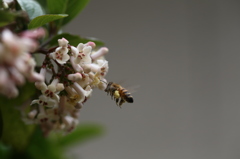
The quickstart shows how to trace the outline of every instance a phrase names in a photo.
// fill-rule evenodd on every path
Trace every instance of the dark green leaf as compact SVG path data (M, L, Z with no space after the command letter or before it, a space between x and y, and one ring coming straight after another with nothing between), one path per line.
M72 145L77 143L81 143L86 141L87 140L91 139L100 135L103 133L103 129L100 125L94 124L83 124L79 126L69 134L60 138L59 137L58 144L64 148Z
M27 12L29 17L31 20L35 18L36 17L43 15L44 13L39 3L33 0L17 0L22 9L23 10Z
M41 5L42 9L47 9L47 4L46 0L35 0Z
M15 19L15 15L6 11L4 11L0 10L0 16L1 14L0 19L0 27L7 25L10 23L12 23Z
M47 0L47 7L50 14L64 14L67 6L68 0Z
M36 28L42 26L43 26L43 25L56 20L59 19L69 16L65 14L48 14L50 15L45 15L39 16L35 18L31 21L30 22L28 28L31 29Z
M46 137L43 136L42 132L39 127L38 129L36 129L32 136L30 141L31 141L28 146L26 150L29 155L31 159L44 159L42 158L51 159L62 159L63 153L63 152L60 147Z
M80 43L86 43L90 41L94 42L97 46L102 46L105 44L102 41L98 40L95 38L82 38L79 36L66 33L61 33L63 34L56 35L49 43L50 46L54 46L58 45L58 39L64 38L68 40L70 45L76 46Z
M88 3L91 0L47 0L48 8L49 9L49 13L54 14L68 14L69 16L61 21L59 25L61 26L67 24L69 22L79 14L84 8Z
M10 145L19 150L20 150L24 149L28 142L29 137L33 130L34 130L34 126L32 125L26 125L21 119L21 115L19 110L17 110L17 106L21 105L31 97L35 92L35 88L34 84L30 84L28 83L19 90L20 93L18 97L14 99L8 99L5 97L1 96L0 99L0 108L2 112L3 125L3 129L2 140L5 144Z
M0 7L3 8L3 2L4 1L0 0Z
M0 143L0 157L1 159L5 159L10 158L11 148L6 146L1 142Z
M0 110L0 140L2 138L3 126L3 121L1 109Z
M71 0L67 1L69 2L67 7L66 10L66 14L69 14L69 17L65 19L63 19L63 24L61 25L64 25L68 23L73 19L84 9L87 4L88 4L89 0Z

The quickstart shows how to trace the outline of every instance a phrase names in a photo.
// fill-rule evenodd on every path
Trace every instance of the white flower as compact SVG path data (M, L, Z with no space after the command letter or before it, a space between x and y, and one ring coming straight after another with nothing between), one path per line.
M44 79L41 75L35 72L34 69L36 64L34 60L28 52L29 52L36 48L36 42L28 38L23 38L15 35L10 31L6 29L3 31L1 35L0 50L0 72L1 76L0 85L0 93L10 98L16 97L18 94L18 90L15 85L23 85L25 82L25 78L32 82L41 81L45 80Z
M90 56L92 49L92 47L91 46L87 46L81 43L77 46L78 53L79 52L75 60L75 63L79 64L81 64L79 65L83 67L84 65L91 64L92 62L92 60Z
M83 88L84 88L92 82L92 80L89 76L90 72L89 74L85 73L80 74L82 75L82 79L79 81L77 81L78 84Z
M70 59L71 64L73 68L75 71L76 72L83 72L83 69L79 64L75 63L75 57L73 56L71 56Z
M65 47L59 47L55 50L56 51L50 54L51 58L55 60L60 64L62 65L66 63L70 58L70 56L68 54L68 49Z
M60 47L67 47L69 42L67 42L69 41L64 38L60 39L58 39L58 43Z
M34 100L31 105L37 103L42 106L47 107L53 108L54 107L58 107L59 99L60 97L58 95L59 91L63 90L64 88L62 84L58 83L59 81L58 79L54 79L51 84L47 86L44 82L36 82L35 85L37 89L41 90L42 94L39 98L39 100Z
M60 39L58 41L60 47L56 48L54 52L50 54L50 57L55 60L60 64L62 65L66 63L70 58L69 54L68 56L68 51L69 51L67 47L68 45L68 41L64 38Z
M97 64L100 68L100 75L104 77L107 73L109 69L108 62L109 61L103 60L97 60L96 62Z
M17 85L23 85L25 83L25 79L23 75L15 68L17 67L9 67L9 73L12 79L16 84ZM42 79L42 76L41 77Z
M4 84L0 86L0 94L2 94L8 97L8 98L12 98L17 97L19 93L17 87L15 85L14 81L11 80L13 79L8 79L8 81Z
M39 108L39 113L37 115L37 120L36 118L37 122L41 123L45 123L48 122L48 116L45 111L44 107L40 105Z
M71 88L70 86L65 88L66 92L67 90L68 95L68 99L67 101L74 106L79 102L83 102L85 98L85 93L84 89L75 82L74 83Z
M36 63L32 57L28 54L23 54L19 56L20 57L16 59L14 65L18 70L21 73L30 81L33 82L38 81L42 81L44 80L43 76L35 72L34 67L35 69Z
M93 91L91 87L90 86L89 84L85 89L85 97L88 98L92 95L92 91Z
M107 86L107 80L105 79L101 79L101 81L97 84L99 85L97 85L100 90L105 90Z
M0 53L1 57L1 60L3 60L6 62L12 63L13 61L13 59L18 58L19 55L24 54L32 50L33 50L34 47L36 47L36 45L31 39L25 38L21 38L15 35L10 31L8 30L4 30L2 33L2 43L4 47L4 53Z
M101 48L95 52L91 54L91 57L93 61L97 60L98 58L102 57L109 52L108 48L104 47Z
M77 73L73 74L69 74L67 78L72 81L80 81L82 79L82 75L80 73Z
M40 94L39 99L35 100L32 101L31 105L36 104L40 105L41 106L51 108L59 106L58 105L58 101L45 95L41 95Z
M34 119L38 113L39 112L35 109L31 110L28 114L28 118L30 119Z
M75 128L78 123L78 119L76 119L70 116L65 116L63 119L64 127L65 131L70 132Z
M83 103L79 103L79 101L75 106L76 109L81 109L83 107Z
M14 81L15 75L12 79L10 76L10 75L6 69L2 66L2 67L0 66L0 93L10 98L16 97L18 95L18 91L15 85ZM14 73L13 71L12 73Z
M49 119L50 120L55 122L59 120L60 118L59 113L59 109L58 108L54 108L52 109L46 109L45 111Z

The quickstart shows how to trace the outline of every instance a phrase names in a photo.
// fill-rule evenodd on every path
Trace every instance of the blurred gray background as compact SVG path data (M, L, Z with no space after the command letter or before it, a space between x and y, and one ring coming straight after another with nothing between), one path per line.
M89 159L213 159L240 159L240 153L240 61L240 0L151 0L145 1L123 0L119 1L107 0L91 0L91 2L79 16L65 28L65 31L83 36L97 37L105 42L110 51L106 57L109 61L110 69L106 79L113 82L125 81L123 86L140 86L133 95L135 100L133 104L124 104L120 110L105 92L95 90L91 99L85 104L80 116L80 122L95 122L104 125L106 129L104 136L70 150L74 158Z

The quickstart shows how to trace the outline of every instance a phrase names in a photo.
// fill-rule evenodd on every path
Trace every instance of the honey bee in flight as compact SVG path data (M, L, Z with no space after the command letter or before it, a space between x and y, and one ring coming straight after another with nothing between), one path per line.
M106 86L105 93L106 91L108 95L109 93L111 97L115 100L117 105L118 105L120 108L122 104L126 102L131 103L133 103L133 98L129 92L124 88L120 85L112 82L108 82L110 83L107 83L107 88Z

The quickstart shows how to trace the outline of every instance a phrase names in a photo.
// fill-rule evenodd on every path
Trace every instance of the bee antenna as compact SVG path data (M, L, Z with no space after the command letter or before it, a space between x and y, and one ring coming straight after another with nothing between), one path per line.
M106 83L104 84L108 84L108 83L102 80L99 81Z

